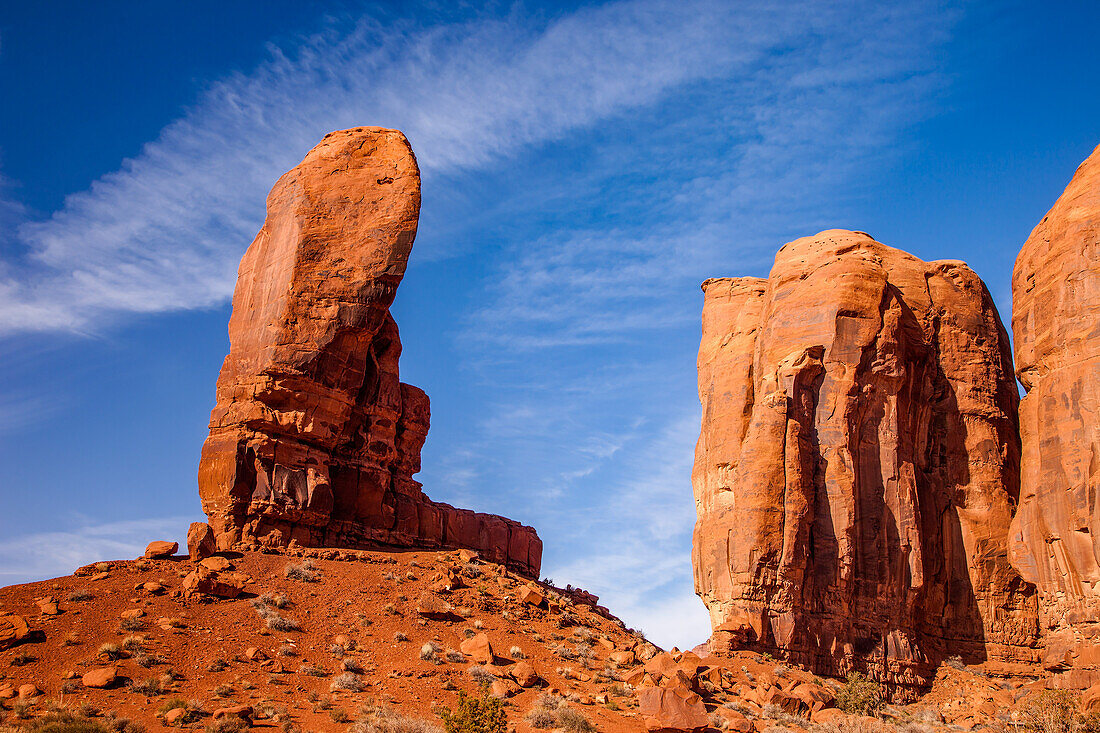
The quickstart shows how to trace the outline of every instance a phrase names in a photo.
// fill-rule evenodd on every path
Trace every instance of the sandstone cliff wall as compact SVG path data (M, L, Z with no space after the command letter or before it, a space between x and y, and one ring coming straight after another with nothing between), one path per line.
M1032 662L1038 629L1035 592L1007 562L1007 531L1018 494L1017 396L1007 335L984 284L963 262L925 262L857 232L831 230L784 245L768 278L714 279L704 283L703 331L699 354L699 390L704 413L693 475L697 513L693 557L696 590L711 611L714 646L743 645L769 650L828 675L859 668L886 682L895 700L909 696L926 683L934 666L948 656L960 655L967 661Z
M1045 663L1052 670L1065 671L1063 684L1079 687L1100 681L1100 656L1094 643L1100 635L1100 368L1100 151L1099 147L1080 166L1065 191L1033 231L1017 258L1013 275L1013 326L1017 373L1027 392L1019 407L1023 448L1020 508L1012 524L1010 549L1012 561L1026 579L1036 584L1042 596L1043 627L1047 630Z
M424 391L399 381L400 337L389 309L403 275L416 232L420 203L420 175L412 150L401 132L374 127L331 133L275 185L267 200L267 220L241 261L229 325L230 351L219 375L216 398L198 474L202 505L222 549L242 543L360 548L378 545L468 547L536 576L541 563L541 543L533 529L501 517L462 510L428 500L412 476L420 470L420 454L429 426L429 401Z

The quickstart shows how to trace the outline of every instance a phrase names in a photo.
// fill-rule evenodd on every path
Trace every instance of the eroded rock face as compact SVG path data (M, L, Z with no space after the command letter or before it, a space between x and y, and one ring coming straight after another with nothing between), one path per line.
M410 146L401 132L374 127L331 133L275 185L268 197L266 221L241 261L229 325L230 347L217 383L217 398L199 468L200 496L220 549L242 544L366 547L379 545L476 548L485 557L537 575L542 545L533 529L500 517L461 510L428 500L412 476L420 470L420 454L429 426L429 401L423 391L399 381L398 361L401 347L397 326L389 312L415 237L420 203L419 169Z
M894 699L905 699L929 681L929 672L944 657L960 655L967 661L1033 661L1038 628L1035 594L1007 562L1007 531L1018 494L1017 397L1007 336L984 284L965 264L953 260L927 263L858 232L832 230L788 243L778 252L770 277L707 280L698 366L703 417L693 476L697 513L693 552L696 590L711 611L714 647L741 645L770 650L827 675L861 668L886 683Z
M1098 147L1076 172L1066 190L1034 230L1020 252L1013 273L1013 326L1017 373L1027 392L1019 407L1022 445L1021 505L1012 525L1010 549L1012 561L1026 579L1036 584L1042 596L1043 626L1060 630L1047 642L1051 650L1074 642L1069 625L1100 622L1100 350L1100 151Z

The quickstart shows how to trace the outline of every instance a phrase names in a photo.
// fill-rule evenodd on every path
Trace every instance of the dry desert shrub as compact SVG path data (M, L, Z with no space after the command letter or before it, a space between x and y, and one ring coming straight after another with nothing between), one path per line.
M361 692L366 689L366 685L359 674L348 671L336 676L330 683L330 690L335 691L340 690L354 692Z
M49 713L21 727L13 727L7 730L38 733L110 733L110 729L99 721L93 720L86 716L76 715L69 711L61 709Z
M318 582L320 579L320 574L311 560L307 559L301 563L291 563L284 567L283 575L288 579L306 582Z
M236 717L225 717L213 722L205 727L206 733L243 733L249 729L248 724L240 718Z
M145 733L146 727L141 723L124 717L120 717L113 711L108 711L105 715L105 725L114 733Z
M878 720L866 717L853 716L826 723L813 723L809 728L810 733L896 733L895 727Z
M593 733L596 729L581 712L567 706L562 698L552 694L542 694L525 717L526 721L534 728L547 729L560 729L573 733Z
M1025 699L1026 704L1020 721L1025 729L1033 733L1092 733L1100 729L1100 721L1096 714L1079 714L1078 696L1069 690L1059 689L1046 689Z
M350 729L350 733L443 733L439 727L428 721L399 713L390 708L379 706L369 702L361 710L358 718Z
M290 617L281 616L275 609L285 607L288 603L284 596L272 596L268 593L253 599L250 603L260 617L265 623L268 629L281 632L300 631L301 627L298 621Z
M780 706L773 704L766 704L762 710L764 717L771 719L784 724L798 726L804 728L809 727L809 721L804 717L786 713Z
M439 657L439 653L443 650L438 645L432 642L427 642L421 647L419 655L421 659L429 661L438 664L442 663L442 661Z
M259 601L268 606L269 606L281 609L286 608L290 603L289 599L284 593L277 594L265 593L259 597Z
M143 668L150 668L157 665L163 664L167 664L167 660L163 657L154 654L150 654L143 652L141 652L134 655L131 660Z
M122 619L119 626L120 632L132 632L144 630L146 626L145 620L140 617Z
M478 684L484 686L490 685L496 678L495 676L483 667L479 665L468 668L468 672L472 679Z
M110 642L108 642L101 645L98 650L98 654L106 657L110 660L116 660L122 658L122 651L120 645Z
M201 705L196 701L187 702L178 697L172 697L165 701L158 709L158 715L162 717L172 710L177 709L182 709L186 712L177 720L177 725L184 725L195 721L201 717Z
M147 697L153 697L161 695L164 691L162 682L160 678L152 677L142 681L132 683L130 687L131 691L137 693L145 695Z
M121 644L122 649L132 654L136 654L143 651L143 640L139 637L130 635L126 637Z

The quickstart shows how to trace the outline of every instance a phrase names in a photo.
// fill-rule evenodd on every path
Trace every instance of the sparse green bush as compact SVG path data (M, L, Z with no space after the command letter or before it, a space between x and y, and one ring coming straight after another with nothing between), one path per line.
M883 702L879 685L862 674L856 671L848 675L847 681L836 693L836 707L844 712L851 714L874 716L882 706Z
M444 708L440 713L443 722L445 733L506 733L506 718L503 701L489 695L488 685L482 685L480 693L477 697L467 695L460 691L457 709Z

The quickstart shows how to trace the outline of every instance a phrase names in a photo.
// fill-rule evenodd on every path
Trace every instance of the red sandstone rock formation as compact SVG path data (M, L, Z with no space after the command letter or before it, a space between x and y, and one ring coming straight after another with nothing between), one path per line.
M413 152L401 132L376 128L360 128L328 134L298 166L280 178L268 196L266 221L241 261L229 326L230 348L217 383L217 399L199 469L200 496L219 546L266 544L363 548L375 545L473 547L489 559L538 575L542 545L533 529L497 516L480 514L429 501L414 478L429 425L429 400L422 390L399 381L398 363L401 347L397 326L389 312L415 237L420 203L420 176Z
M965 264L953 260L927 263L858 232L835 230L790 242L778 252L770 277L707 280L698 368L703 417L693 477L698 518L693 549L696 589L712 613L713 646L745 645L770 650L828 675L862 668L888 683L893 698L903 699L928 682L930 669L946 656L961 655L966 660L1030 661L1038 629L1034 591L1007 563L1007 531L1018 492L1017 397L1007 336L985 286Z
M1047 637L1047 667L1057 669L1073 664L1074 646L1100 632L1100 626L1071 630L1069 626L1100 623L1100 344L1100 146L1078 169L1064 193L1033 231L1017 258L1013 275L1013 326L1018 378L1028 392L1020 404L1020 426L1023 446L1020 507L1011 527L1010 557L1025 579L1036 584L1042 596L1043 626L1059 630ZM1100 671L1082 677L1074 686L1084 686L1100 680ZM1086 666L1100 665L1100 655L1092 652Z

